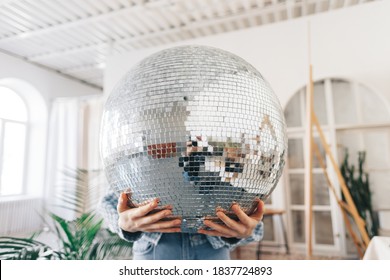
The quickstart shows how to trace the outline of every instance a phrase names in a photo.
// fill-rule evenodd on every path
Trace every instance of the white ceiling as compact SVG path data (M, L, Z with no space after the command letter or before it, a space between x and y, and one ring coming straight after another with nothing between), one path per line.
M375 0L0 0L0 51L21 57L33 63L38 64L97 87L102 87L106 56L113 54L151 47L226 32L272 23L336 9L345 8Z

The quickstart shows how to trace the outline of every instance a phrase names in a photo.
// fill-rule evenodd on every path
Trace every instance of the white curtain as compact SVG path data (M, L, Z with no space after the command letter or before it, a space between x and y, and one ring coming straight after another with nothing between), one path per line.
M104 185L100 170L101 168L99 149L99 136L100 122L102 113L103 99L100 95L90 97L66 98L58 98L53 101L49 122L48 133L49 131L46 177L47 208L51 211L67 219L72 219L77 216L76 212L62 207L65 205L64 200L75 194L79 185L93 184L98 185L91 191L87 193L88 197L85 201L83 211L92 210L101 195Z

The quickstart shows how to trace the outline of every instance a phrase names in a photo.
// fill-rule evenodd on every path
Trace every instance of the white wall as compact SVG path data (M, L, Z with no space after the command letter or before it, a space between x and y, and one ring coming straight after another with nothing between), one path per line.
M21 96L29 106L29 115L30 119L29 128L29 140L27 150L29 160L27 164L26 176L27 194L35 196L41 196L44 189L45 168L47 143L47 129L48 117L50 113L51 102L54 98L61 97L102 94L102 91L72 79L67 78L56 73L34 65L23 60L0 52L0 85L10 88L21 95Z
M307 32L309 20L311 28L312 62L314 70L314 79L318 80L327 77L338 77L356 80L384 96L390 104L390 35L390 1L379 1L312 16L274 24L189 41L175 45L194 44L199 44L212 46L227 50L244 58L258 69L269 82L280 99L282 106L285 106L291 96L306 83L308 75L308 39ZM130 69L132 65L148 55L161 49L173 46L168 45L162 47L128 53L115 56L108 59L105 73L104 92L107 96L118 80Z

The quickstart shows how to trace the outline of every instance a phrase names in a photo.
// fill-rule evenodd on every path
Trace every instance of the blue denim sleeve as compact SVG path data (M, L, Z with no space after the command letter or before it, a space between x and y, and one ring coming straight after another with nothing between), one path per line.
M261 240L262 240L264 234L263 223L264 222L259 222L259 223L254 230L251 236L247 238L243 239L231 238L227 238L210 236L206 236L209 241L214 249L218 249L224 247L226 247L230 249L228 250L232 250L239 246L248 244L252 242L257 242Z
M132 242L137 241L141 236L142 232L131 233L124 231L119 227L118 223L119 215L117 211L117 204L119 196L113 192L108 192L103 198L100 205L99 209L102 216L106 224L111 231L118 234L121 238L127 241Z

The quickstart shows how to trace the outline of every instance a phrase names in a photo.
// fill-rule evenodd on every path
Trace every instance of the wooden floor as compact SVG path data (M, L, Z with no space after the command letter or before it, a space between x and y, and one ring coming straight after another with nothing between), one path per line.
M247 245L238 247L233 251L231 253L231 260L257 260L257 243L252 243ZM260 259L265 260L304 260L308 259L306 255L293 253L291 254L279 253L261 252ZM313 256L309 259L319 260L336 260L343 259L338 257L332 256Z

